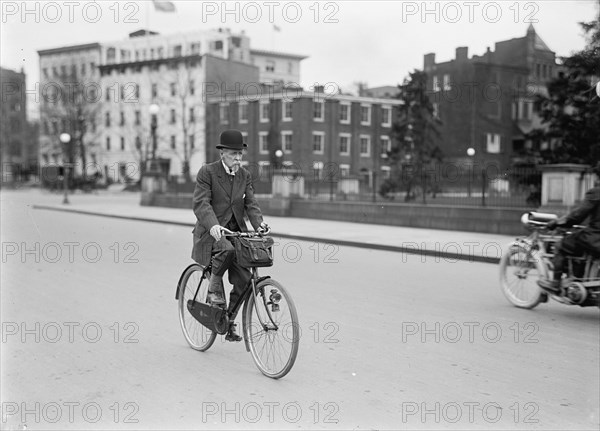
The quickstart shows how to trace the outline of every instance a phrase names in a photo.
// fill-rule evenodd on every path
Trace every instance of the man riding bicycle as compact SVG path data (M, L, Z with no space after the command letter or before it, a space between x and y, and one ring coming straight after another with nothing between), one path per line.
M564 270L564 266L568 256L576 256L586 252L600 256L600 183L597 182L594 187L586 192L583 202L566 216L559 219L548 222L547 228L552 230L559 226L570 227L574 225L582 223L585 219L589 217L586 228L580 230L570 235L565 236L556 248L555 255L553 260L554 270L553 278L539 280L538 283L542 288L556 293L560 291L560 283ZM594 172L600 181L600 163L599 161L594 169Z
M198 172L193 197L193 208L197 221L193 233L195 238L191 257L199 264L205 266L212 262L212 273L208 290L208 301L214 305L225 306L225 301L222 275L228 270L229 282L234 286L230 293L229 312L233 309L235 303L242 293L251 276L250 272L236 262L234 245L223 235L220 228L225 227L232 231L247 231L244 215L245 213L255 230L267 230L268 226L263 221L262 213L254 196L251 173L240 165L246 147L241 132L234 130L227 130L220 134L220 144L215 147L220 150L220 160L203 166ZM229 341L241 341L242 337L236 331L235 316L231 316L231 324L225 339Z

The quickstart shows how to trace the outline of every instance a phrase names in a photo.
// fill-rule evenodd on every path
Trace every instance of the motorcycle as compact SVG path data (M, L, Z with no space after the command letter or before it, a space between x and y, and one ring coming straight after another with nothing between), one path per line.
M582 307L595 306L600 307L600 255L593 255L586 253L580 256L572 256L567 259L566 273L561 282L559 292L546 291L536 283L539 279L549 277L553 272L553 259L555 247L564 236L584 227L579 225L568 228L560 228L550 231L546 225L551 220L558 219L555 214L532 212L523 214L521 221L530 232L528 236L518 238L508 245L500 261L500 282L502 291L508 300L517 307L531 309L541 303L547 302L549 297L561 303L569 305L578 305Z

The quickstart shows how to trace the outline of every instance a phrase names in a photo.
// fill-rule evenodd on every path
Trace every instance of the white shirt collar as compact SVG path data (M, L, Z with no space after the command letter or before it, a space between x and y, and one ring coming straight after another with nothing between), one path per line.
M235 172L228 167L224 162L225 161L221 160L224 168L227 174L233 176L235 176Z

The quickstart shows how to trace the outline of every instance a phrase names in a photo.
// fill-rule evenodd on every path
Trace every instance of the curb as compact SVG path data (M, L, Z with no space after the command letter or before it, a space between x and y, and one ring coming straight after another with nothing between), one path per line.
M273 237L306 241L311 241L358 248L377 250L419 255L424 256L432 256L439 259L465 260L463 261L497 264L500 262L500 258L459 253L444 252L439 250L419 249L408 247L366 243L362 242L336 239L327 239L309 236L277 233L272 235ZM132 216L126 216L102 213L84 210L60 208L42 205L33 205L32 208L37 209L71 213L127 220L166 224L180 226L195 227L194 223L176 221Z

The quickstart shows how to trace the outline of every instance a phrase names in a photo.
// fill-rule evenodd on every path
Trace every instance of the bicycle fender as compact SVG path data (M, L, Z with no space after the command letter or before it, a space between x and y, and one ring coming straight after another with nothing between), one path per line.
M186 272L192 267L197 265L200 266L196 263L192 263L187 267L185 269L181 274L176 287L176 292L175 299L178 300L179 298L179 292L181 284L181 283Z

